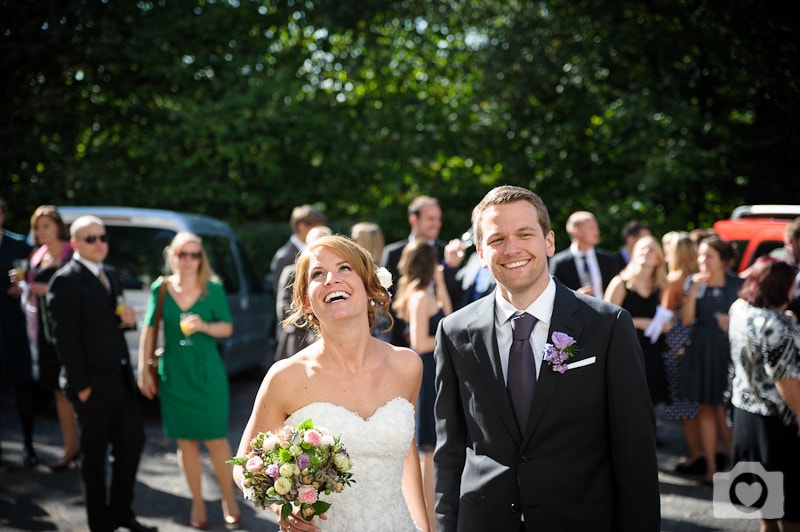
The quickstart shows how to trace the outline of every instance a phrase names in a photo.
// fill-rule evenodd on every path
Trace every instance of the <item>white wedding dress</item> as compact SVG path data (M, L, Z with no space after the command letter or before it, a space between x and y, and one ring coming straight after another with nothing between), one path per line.
M295 426L310 418L316 427L325 427L335 435L341 435L341 440L349 455L352 463L352 484L339 493L319 497L332 505L326 514L327 519L316 521L324 532L357 532L373 530L384 532L409 532L418 530L409 513L402 491L402 476L405 457L414 437L415 425L414 406L404 398L396 397L377 409L367 420L344 407L326 402L315 402L302 407L287 418L285 424Z

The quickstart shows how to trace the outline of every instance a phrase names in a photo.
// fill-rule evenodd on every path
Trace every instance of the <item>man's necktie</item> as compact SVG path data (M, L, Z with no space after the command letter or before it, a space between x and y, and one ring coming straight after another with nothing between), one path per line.
M106 291L110 293L111 289L110 284L106 275L102 267L98 271L98 278L106 290Z
M530 338L537 319L528 313L522 313L511 317L512 335L513 339L509 353L509 358L507 378L507 387L519 427L524 431L533 399L536 382L536 375L535 362Z
M581 269L582 267L581 276L581 281L583 286L592 286L591 277L589 270L588 264L588 260L587 255L581 255Z

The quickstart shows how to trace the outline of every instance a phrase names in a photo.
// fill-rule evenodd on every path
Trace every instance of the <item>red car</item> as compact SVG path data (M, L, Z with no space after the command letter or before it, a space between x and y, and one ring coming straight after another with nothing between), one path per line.
M749 205L736 208L729 219L717 221L713 226L714 231L723 239L735 243L737 247L736 271L740 273L750 267L757 257L775 252L784 247L784 233L791 220L800 216L800 205Z

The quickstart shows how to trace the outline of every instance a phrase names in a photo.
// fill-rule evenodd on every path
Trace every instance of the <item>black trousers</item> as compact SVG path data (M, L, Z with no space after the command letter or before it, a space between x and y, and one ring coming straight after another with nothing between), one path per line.
M84 486L88 523L92 532L105 532L114 530L133 516L131 507L134 494L135 479L145 438L142 419L136 391L129 370L125 368L113 374L95 378L90 397L85 403L74 401L81 432L80 436L81 456L81 474ZM106 483L109 452L113 459L111 464L110 487Z

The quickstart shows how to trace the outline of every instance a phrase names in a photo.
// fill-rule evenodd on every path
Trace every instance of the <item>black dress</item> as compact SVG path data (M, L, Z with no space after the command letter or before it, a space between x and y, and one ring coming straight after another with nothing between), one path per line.
M669 403L668 385L663 360L663 354L665 350L663 333L656 342L652 343L650 339L644 335L644 331L637 329L636 333L644 355L644 368L651 399L654 405L658 403ZM652 318L655 314L660 301L660 290L655 290L646 299L634 291L626 289L626 294L621 306L627 310L633 318Z
M436 446L436 433L434 407L436 395L435 384L435 360L432 352L420 354L423 365L423 373L416 411L416 443L420 451L431 451ZM429 318L429 335L435 335L439 323L445 316L441 309Z

